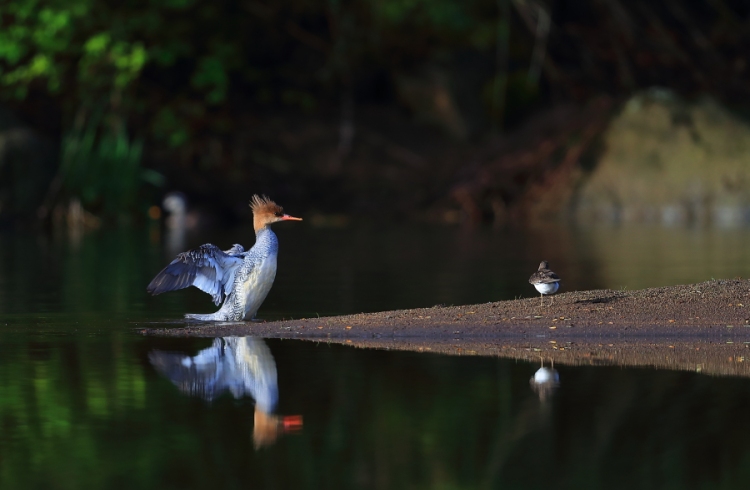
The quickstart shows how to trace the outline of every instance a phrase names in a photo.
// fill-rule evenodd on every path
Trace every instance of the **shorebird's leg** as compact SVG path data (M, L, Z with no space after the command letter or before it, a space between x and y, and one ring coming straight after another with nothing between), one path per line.
M544 297L543 293L540 293L540 306L543 306L543 295Z

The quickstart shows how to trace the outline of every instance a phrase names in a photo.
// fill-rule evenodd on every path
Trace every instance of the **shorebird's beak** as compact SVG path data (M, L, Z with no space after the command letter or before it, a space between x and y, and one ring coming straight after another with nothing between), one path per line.
M281 216L281 220L289 220L298 221L302 221L302 218L295 217L288 215L284 214L286 215Z

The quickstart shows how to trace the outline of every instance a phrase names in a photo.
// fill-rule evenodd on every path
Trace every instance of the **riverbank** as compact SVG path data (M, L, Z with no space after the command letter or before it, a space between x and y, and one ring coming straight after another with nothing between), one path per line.
M545 298L543 306L538 297L473 305L428 308L256 323L188 324L179 328L151 328L138 330L145 335L192 337L252 336L302 339L367 348L389 349L441 354L497 356L528 361L542 361L570 365L623 365L686 370L718 375L750 376L750 355L750 280L714 280L696 284L638 290L595 290L571 292Z
M565 338L598 337L604 338L703 337L750 337L750 280L714 280L696 284L638 290L594 290L570 292L544 298L543 304L539 297L461 306L436 306L427 308L265 322L247 322L212 324L186 323L184 328L149 328L140 332L150 335L214 337L236 335L289 338L338 338L361 339L405 338L442 339L478 339L493 340L548 337Z

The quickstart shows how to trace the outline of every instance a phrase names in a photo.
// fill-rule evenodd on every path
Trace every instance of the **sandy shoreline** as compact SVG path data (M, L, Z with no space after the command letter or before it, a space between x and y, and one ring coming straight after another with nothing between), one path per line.
M158 328L138 329L142 335L208 337L252 335L269 338L293 338L338 343L364 348L378 348L461 355L482 355L506 357L533 361L543 359L566 364L614 364L684 369L716 374L750 376L750 280L712 280L697 284L629 291L597 290L571 292L555 295L553 304L549 297L541 307L539 297L471 305L414 309L317 318L255 323L246 322L213 324L181 323L179 328Z
M750 336L750 280L715 280L696 284L638 290L594 290L570 292L548 297L542 307L539 297L471 305L423 308L337 316L265 322L209 323L184 322L184 328L152 328L141 332L149 335L200 336L253 335L267 337L307 338L334 337L357 338L407 337L428 338L474 338L493 339L546 336L565 337L699 337Z

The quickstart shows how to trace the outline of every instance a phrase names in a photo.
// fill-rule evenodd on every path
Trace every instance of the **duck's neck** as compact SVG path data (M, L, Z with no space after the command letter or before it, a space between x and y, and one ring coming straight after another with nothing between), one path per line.
M271 253L276 253L278 246L278 240L275 234L268 225L256 231L256 241L254 247L258 247L260 249L264 249Z

